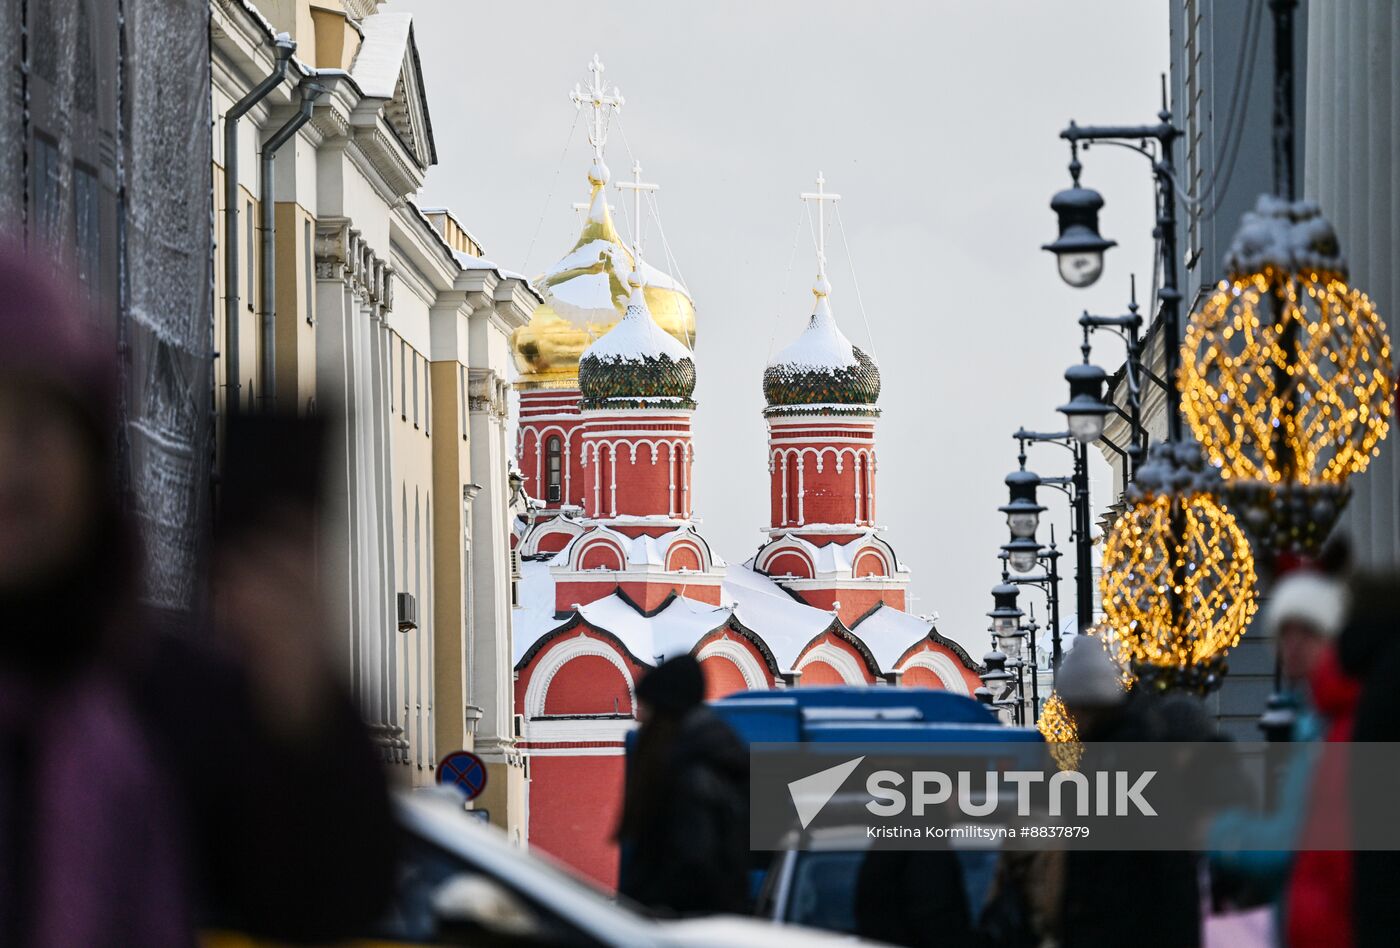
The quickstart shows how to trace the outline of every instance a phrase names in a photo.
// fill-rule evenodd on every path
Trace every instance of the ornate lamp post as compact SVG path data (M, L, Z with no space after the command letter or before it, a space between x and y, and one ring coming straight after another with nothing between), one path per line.
M1150 159L1156 188L1156 216L1154 234L1162 276L1158 297L1168 391L1168 441L1153 446L1125 495L1130 506L1106 540L1102 561L1101 596L1106 620L1137 677L1152 688L1182 687L1202 691L1217 687L1224 671L1224 652L1237 643L1255 609L1254 570L1250 548L1233 516L1216 498L1220 482L1206 469L1196 445L1185 443L1177 386L1180 293L1177 282L1176 186L1172 152L1181 131L1172 125L1164 90L1157 125L1139 126L1080 127L1073 122L1060 135L1071 143L1071 174L1078 181L1078 146L1110 141ZM1089 387L1088 372L1081 384Z

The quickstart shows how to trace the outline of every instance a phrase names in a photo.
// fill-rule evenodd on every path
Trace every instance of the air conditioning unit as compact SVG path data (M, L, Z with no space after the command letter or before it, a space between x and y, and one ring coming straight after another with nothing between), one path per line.
M560 485L549 485L547 491L547 499L549 502L556 503L560 501L562 496Z
M413 594L401 592L397 594L397 625L400 632L408 632L418 628L418 618L416 598Z

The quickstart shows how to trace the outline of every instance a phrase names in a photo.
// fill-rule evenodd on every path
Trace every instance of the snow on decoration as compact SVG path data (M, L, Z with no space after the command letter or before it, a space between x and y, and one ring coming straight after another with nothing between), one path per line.
M1347 269L1336 233L1315 202L1304 200L1291 202L1272 195L1260 195L1254 211L1243 214L1240 227L1226 252L1224 260L1226 271L1236 278L1270 269L1288 273L1330 274L1345 280Z

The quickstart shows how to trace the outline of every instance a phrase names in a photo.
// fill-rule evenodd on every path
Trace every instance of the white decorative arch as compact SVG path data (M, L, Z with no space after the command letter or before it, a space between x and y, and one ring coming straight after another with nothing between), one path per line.
M618 652L600 640L589 637L581 630L578 635L556 643L548 649L537 664L527 687L524 704L527 719L534 719L544 715L549 687L557 673L572 659L584 656L594 656L601 657L613 664L621 673L628 689L630 705L636 709L635 686L630 670Z
M900 666L900 671L906 671L911 668L922 668L933 672L943 684L945 689L950 692L967 696L969 693L966 682L953 660L944 654L925 648L916 653Z
M737 641L727 638L720 638L709 643L697 653L696 660L700 663L713 656L729 660L737 666L748 690L768 690L767 678L762 667L754 656Z
M762 552L755 564L760 571L767 572L771 563L779 556L790 553L796 555L807 564L811 578L815 578L817 574L816 562L810 553L802 546L792 541L784 542L780 541L769 545Z
M808 665L816 661L822 661L834 668L846 684L855 685L863 685L867 683L859 664L854 656L829 642L821 642L806 652L796 666L796 670L801 671Z

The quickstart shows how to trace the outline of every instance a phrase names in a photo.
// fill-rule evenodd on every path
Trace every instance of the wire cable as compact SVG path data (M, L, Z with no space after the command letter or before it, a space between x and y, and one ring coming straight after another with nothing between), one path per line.
M535 244L553 198L559 176L577 127L581 110L576 110L574 120L571 126L548 192L540 215L528 246L523 267L524 273L528 276L530 271L529 266Z
M857 274L840 211L839 202L835 208L835 218L846 251L853 287L855 291L858 307L865 325L868 342L871 352L866 353L873 359L875 343L860 289Z

